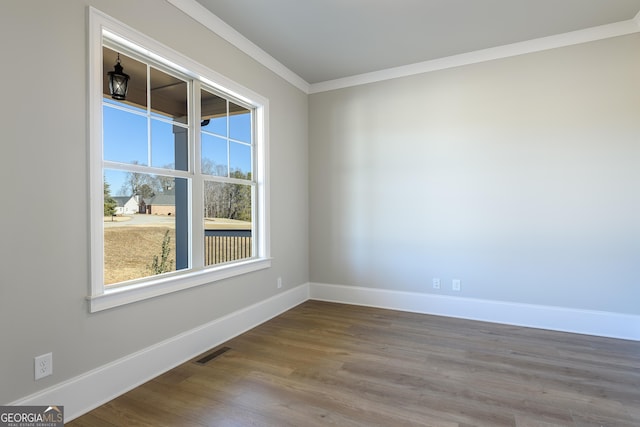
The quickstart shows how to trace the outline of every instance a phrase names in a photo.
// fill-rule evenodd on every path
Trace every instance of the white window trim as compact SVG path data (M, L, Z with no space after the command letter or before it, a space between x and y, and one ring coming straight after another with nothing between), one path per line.
M91 285L88 300L91 313L205 284L271 267L270 242L268 170L269 104L267 99L127 26L92 7L89 7L88 53L89 81L88 89L89 133L89 190ZM103 215L102 136L102 46L103 34L108 34L109 38L159 62L164 63L204 84L219 90L255 107L255 150L254 161L257 199L254 208L255 214L256 253L258 257L224 265L160 276L105 289L103 273L103 254L104 236L102 220ZM142 52L139 46L145 46ZM199 202L191 205L197 207ZM194 165L197 171L200 166Z

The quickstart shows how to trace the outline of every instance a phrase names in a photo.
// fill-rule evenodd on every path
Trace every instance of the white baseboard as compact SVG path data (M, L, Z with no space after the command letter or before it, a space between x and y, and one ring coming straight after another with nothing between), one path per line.
M9 405L48 405L54 402L65 407L65 423L97 407L220 344L284 312L309 299L309 288L307 283L297 287L255 304L137 352L12 403Z
M636 315L558 307L504 302L430 294L316 283L310 283L310 299L383 308L412 312L468 319L574 333L640 341L640 316Z
M212 348L310 299L469 319L584 334L640 341L640 316L566 308L513 303L398 291L315 283L307 283L245 308L83 374L11 403L9 405L48 405L52 403L65 405L65 421L70 421Z

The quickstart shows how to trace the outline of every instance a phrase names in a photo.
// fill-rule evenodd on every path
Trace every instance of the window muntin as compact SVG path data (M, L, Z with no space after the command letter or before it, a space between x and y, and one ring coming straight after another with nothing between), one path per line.
M267 100L226 78L194 62L90 7L90 84L91 174L90 178L92 222L91 245L92 264L91 311L97 311L269 267L267 173L266 167L268 108ZM176 191L182 186L186 202L176 201L174 221L176 229L174 244L176 251L176 271L105 285L104 274L104 224L102 216L104 199L93 197L108 183L115 194L124 184L109 184L117 174L129 174L173 180ZM250 192L251 216L251 256L240 261L207 262L201 236L205 234L204 188L218 179L222 181L215 185L234 184ZM201 173L202 160L200 156L200 120L190 119L200 112L199 94L201 85L217 98L223 99L228 115L211 118L213 133L226 141L227 159L219 175L206 175ZM147 135L140 131L131 138L134 146L126 146L132 152L118 152L112 143L103 140L103 113L109 109L125 112L135 122L140 115L147 123ZM145 68L146 79L131 80L126 101L116 101L99 95L106 93L104 75L115 63L117 51L127 74L141 66ZM170 76L169 87L185 85L189 88L181 103L183 112L186 98L187 117L151 93L151 81L158 81L156 71ZM229 110L228 104L239 107L251 123L250 140L236 134L230 139L230 117L238 111ZM241 170L236 175L230 168L231 142L250 146L250 166L237 166L243 161L247 163L246 147L243 154L234 148L236 160L233 167ZM169 130L180 135L187 144L174 144L176 155L167 156ZM150 184L144 182L136 187L148 193ZM189 250L184 257L177 248L186 245ZM164 87L153 84L153 88L168 89Z

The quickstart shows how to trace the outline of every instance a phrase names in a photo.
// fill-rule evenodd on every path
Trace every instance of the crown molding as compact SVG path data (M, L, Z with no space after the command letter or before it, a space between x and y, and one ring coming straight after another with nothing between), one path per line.
M294 86L307 94L312 94L404 77L515 56L615 37L640 32L640 10L633 19L546 37L461 54L342 78L310 84L230 26L195 0L165 0L260 63Z
M241 34L233 28L200 4L194 0L165 0L201 24L245 53L258 62L266 67L285 80L305 93L309 94L310 84Z
M412 64L318 83L311 84L309 93L312 94L387 80L483 62L573 45L619 36L640 32L640 11L634 19L546 37L476 51Z

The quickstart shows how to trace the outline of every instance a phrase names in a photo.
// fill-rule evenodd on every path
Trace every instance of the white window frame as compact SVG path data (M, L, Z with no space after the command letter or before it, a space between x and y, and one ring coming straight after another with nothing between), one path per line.
M89 7L88 53L89 79L88 89L89 133L89 189L91 285L88 298L90 312L95 312L244 274L271 267L269 236L268 143L269 103L267 99L127 26L94 8ZM253 213L254 257L218 266L191 265L187 271L180 271L158 277L153 276L116 286L104 287L103 165L102 116L102 93L103 71L102 56L103 36L108 39L140 55L177 71L193 80L193 92L209 87L240 101L254 109L254 133L253 175L256 181ZM203 180L200 173L199 153L191 154L190 175L192 186L190 241L200 241L199 236L204 236L202 189ZM192 120L189 130L193 151L199 151L199 120ZM202 251L195 243L190 245L197 258ZM199 105L194 105L192 116L199 118Z

